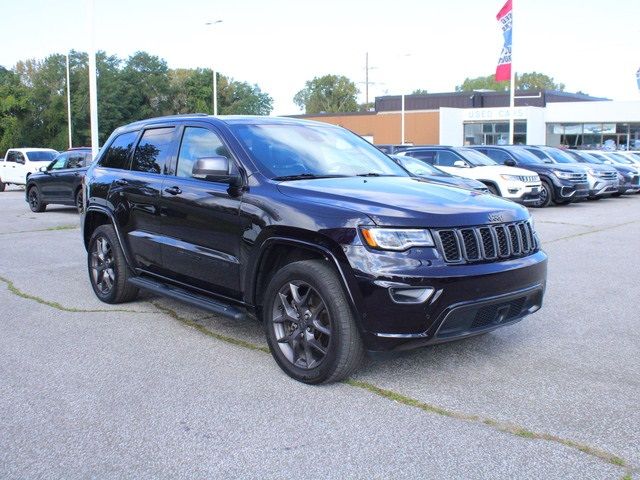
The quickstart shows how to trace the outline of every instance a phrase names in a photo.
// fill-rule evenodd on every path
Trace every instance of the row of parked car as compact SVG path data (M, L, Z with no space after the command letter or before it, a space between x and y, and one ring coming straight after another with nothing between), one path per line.
M567 150L544 146L491 146L460 147L434 146L410 147L391 156L396 162L415 175L450 184L458 182L459 186L484 190L522 204L535 207L546 207L552 204L563 204L588 199L596 200L600 198L640 192L640 153L573 150ZM466 180L455 180L459 176Z

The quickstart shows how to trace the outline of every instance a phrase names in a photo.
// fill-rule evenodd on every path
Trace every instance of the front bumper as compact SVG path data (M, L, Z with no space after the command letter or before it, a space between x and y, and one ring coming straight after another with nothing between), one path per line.
M414 270L383 277L358 274L356 278L360 297L362 301L360 311L363 337L366 347L371 351L403 350L429 344L450 341L481 333L514 323L540 308L545 288L547 259L546 254L540 250L528 256L497 262L457 265L447 265L428 262L424 258ZM391 285L407 287L427 287L435 289L433 294L426 302L413 304L401 304L393 301L390 292Z
M553 183L555 192L554 200L569 201L575 201L582 200L589 197L590 193L590 188L589 183L575 183L568 180L565 180L554 178Z
M511 200L517 203L526 205L530 204L534 204L538 202L541 188L541 183L510 182L506 182L506 185L501 186L501 191L503 198Z
M640 175L635 175L630 177L628 176L623 177L624 180L620 182L618 189L618 193L623 194L628 194L637 193L640 189Z
M590 185L589 198L593 198L610 195L615 193L619 191L619 182L617 181L597 179Z

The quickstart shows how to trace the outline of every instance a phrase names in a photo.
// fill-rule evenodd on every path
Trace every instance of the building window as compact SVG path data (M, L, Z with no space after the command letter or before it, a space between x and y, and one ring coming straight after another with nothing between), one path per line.
M609 149L629 150L640 149L640 123L556 123L547 125L547 145L587 149Z
M509 143L509 121L504 122L480 123L464 123L464 145L505 145ZM526 144L526 121L522 120L518 120L514 122L514 144Z

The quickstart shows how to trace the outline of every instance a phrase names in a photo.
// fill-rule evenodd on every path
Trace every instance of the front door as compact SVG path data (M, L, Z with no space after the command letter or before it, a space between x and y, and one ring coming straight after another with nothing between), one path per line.
M6 181L3 177L3 180L7 183L24 184L26 176L26 169L25 165L26 159L23 153L18 151L10 151L7 156L7 161L5 167Z
M194 162L200 158L221 155L235 161L218 133L209 127L186 125L182 128L180 146L174 175L166 177L161 197L161 212L163 219L163 231L168 237L163 246L164 263L176 280L199 288L233 298L240 298L239 255L243 228L239 214L241 198L229 194L229 184L193 178L191 174Z

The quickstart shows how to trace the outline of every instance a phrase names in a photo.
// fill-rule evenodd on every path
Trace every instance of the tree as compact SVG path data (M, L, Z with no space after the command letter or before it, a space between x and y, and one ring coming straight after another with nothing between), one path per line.
M527 72L520 75L516 74L516 88L520 90L556 90L563 91L566 86L562 83L555 83L554 79L548 75L536 72ZM508 91L510 87L510 82L496 82L495 77L492 73L491 75L472 78L466 78L463 83L454 89L458 92L464 92L478 90Z
M21 135L23 131L22 126L29 114L30 105L28 101L28 89L21 84L19 76L14 72L0 66L0 154L3 154L7 149L21 144Z
M293 99L294 103L308 114L312 114L324 112L336 113L337 112L353 112L358 109L357 96L359 91L355 84L345 76L331 75L326 75L321 77L317 77L305 83L305 88L296 93Z
M429 92L425 89L416 89L410 94L413 95L427 95L428 93Z

